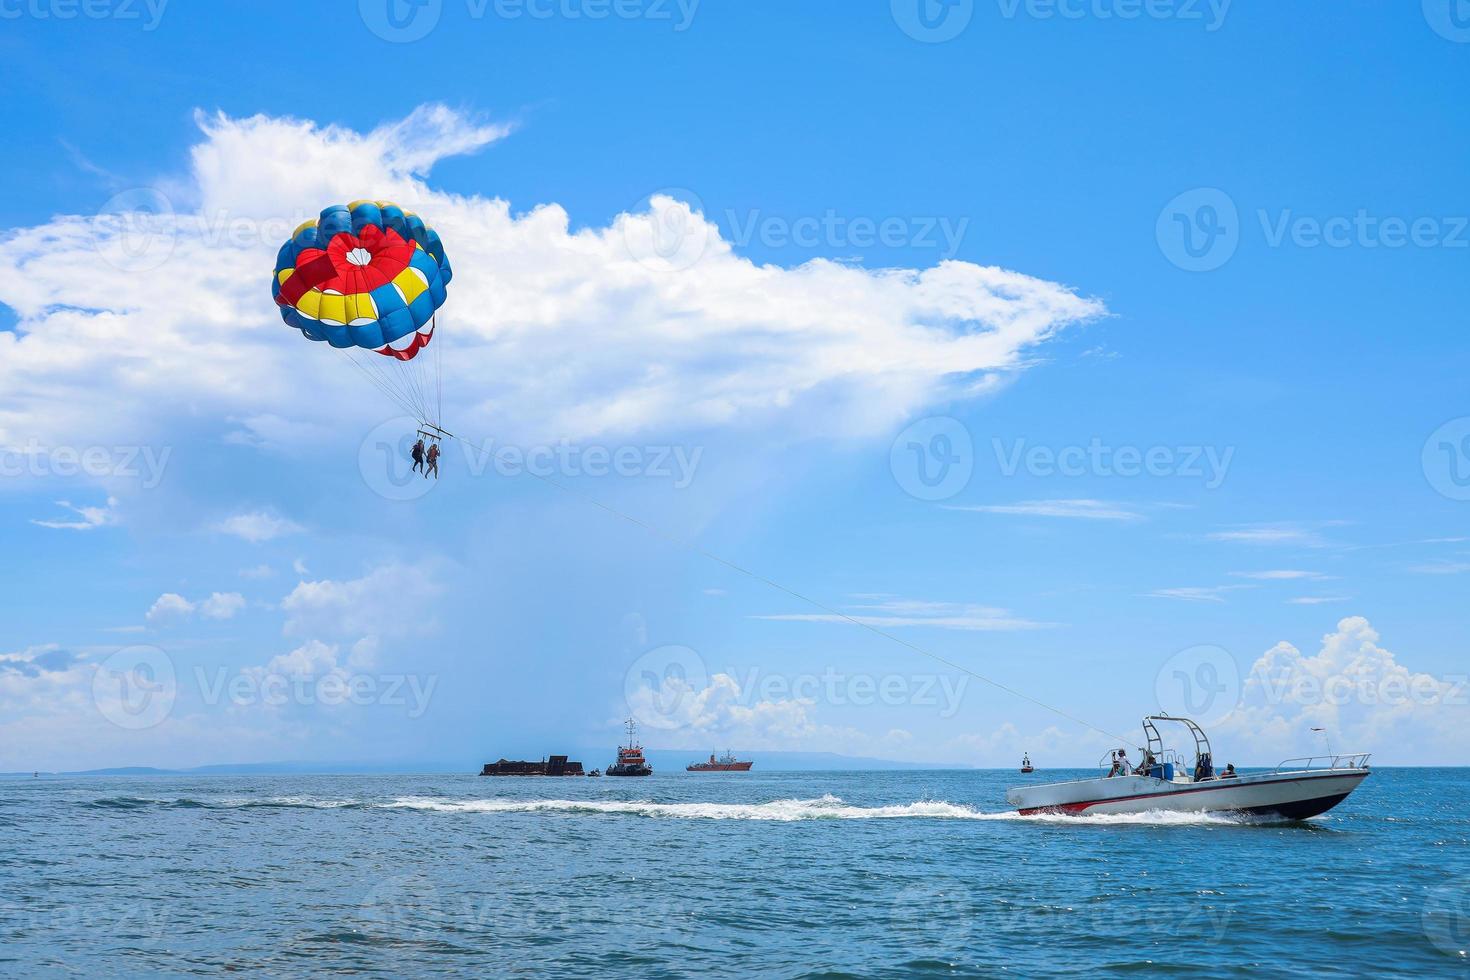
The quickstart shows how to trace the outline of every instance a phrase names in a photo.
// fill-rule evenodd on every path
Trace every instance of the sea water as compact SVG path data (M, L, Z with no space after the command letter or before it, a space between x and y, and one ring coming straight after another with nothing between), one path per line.
M1330 814L1299 824L1160 813L1121 817L1019 817L1004 808L1005 786L1088 774L949 771L707 774L661 773L645 779L520 779L443 776L72 777L0 781L0 971L12 976L260 973L285 977L345 970L364 975L762 976L1034 976L1089 973L1466 975L1470 945L1470 770L1384 769Z

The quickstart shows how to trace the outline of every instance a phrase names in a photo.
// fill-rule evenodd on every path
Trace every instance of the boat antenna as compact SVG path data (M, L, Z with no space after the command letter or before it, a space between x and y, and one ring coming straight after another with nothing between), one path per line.
M600 499L527 467L521 467L517 470L612 516L638 527L668 543L720 565L857 627L904 647L911 651L973 678L996 689L1025 701L1113 740L1128 744L1128 737L1112 733L1073 714L921 647L888 631L854 617L757 572L708 550L688 539L680 537L642 519L619 510ZM470 451L485 452L482 447L477 447L457 436L445 431L444 438L458 440ZM499 450L490 454L498 457Z

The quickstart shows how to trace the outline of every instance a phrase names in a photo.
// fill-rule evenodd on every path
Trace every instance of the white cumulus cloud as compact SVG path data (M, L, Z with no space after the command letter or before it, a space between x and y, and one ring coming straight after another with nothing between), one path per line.
M302 531L302 527L293 521L265 511L250 511L233 515L217 523L214 529L252 543L259 543Z
M291 118L199 115L200 136L184 179L140 189L104 215L63 215L0 237L0 301L16 311L16 330L0 332L0 445L27 435L52 440L165 431L180 414L215 419L222 439L270 448L329 438L343 425L381 422L386 404L368 396L346 358L282 325L265 284L277 250L296 224L328 204L369 196L392 199L427 216L443 236L456 271L446 312L446 409L471 433L568 438L676 427L799 422L824 434L877 434L916 407L989 389L1030 364L1035 350L1066 327L1104 314L1103 305L1062 285L1001 268L951 260L926 269L867 269L820 259L795 267L757 264L739 255L701 211L658 193L600 226L548 202L519 213L493 193L456 195L434 188L425 177L440 158L481 149L508 131L441 106L427 106L367 133ZM257 516L227 521L229 532L260 541L290 529ZM660 238L679 228L673 251Z
M1461 762L1470 743L1470 694L1464 673L1436 675L1411 669L1380 644L1380 635L1364 617L1342 618L1334 631L1324 636L1318 652L1309 654L1284 641L1276 644L1253 663L1243 686L1241 703L1219 726L1223 752L1239 745L1258 761L1274 761L1293 755L1322 754L1329 743L1334 752L1374 752L1382 762L1400 764ZM1323 728L1326 739L1311 730Z

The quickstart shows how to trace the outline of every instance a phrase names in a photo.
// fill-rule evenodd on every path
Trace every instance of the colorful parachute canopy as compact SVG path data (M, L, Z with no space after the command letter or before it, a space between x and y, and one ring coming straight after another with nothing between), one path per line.
M326 341L336 348L363 347L407 362L432 339L435 311L444 303L452 272L439 236L418 217L387 201L356 201L347 205L334 205L322 210L319 220L302 223L278 254L272 291L284 321L314 341Z

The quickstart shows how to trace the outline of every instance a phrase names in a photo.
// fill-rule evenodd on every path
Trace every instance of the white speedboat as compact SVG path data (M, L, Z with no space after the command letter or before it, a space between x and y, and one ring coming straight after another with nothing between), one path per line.
M1298 820L1324 813L1342 801L1369 775L1368 754L1291 759L1270 771L1236 774L1233 765L1217 773L1208 737L1192 720L1165 715L1145 717L1143 723L1147 744L1143 749L1142 763L1135 768L1129 765L1121 750L1115 751L1104 764L1109 774L1094 778L1011 788L1005 798L1024 815L1042 813L1085 814L1123 814L1155 811L1240 813L1266 817ZM1162 722L1184 726L1193 737L1195 746L1193 766L1185 767L1183 757L1165 746L1157 726Z

